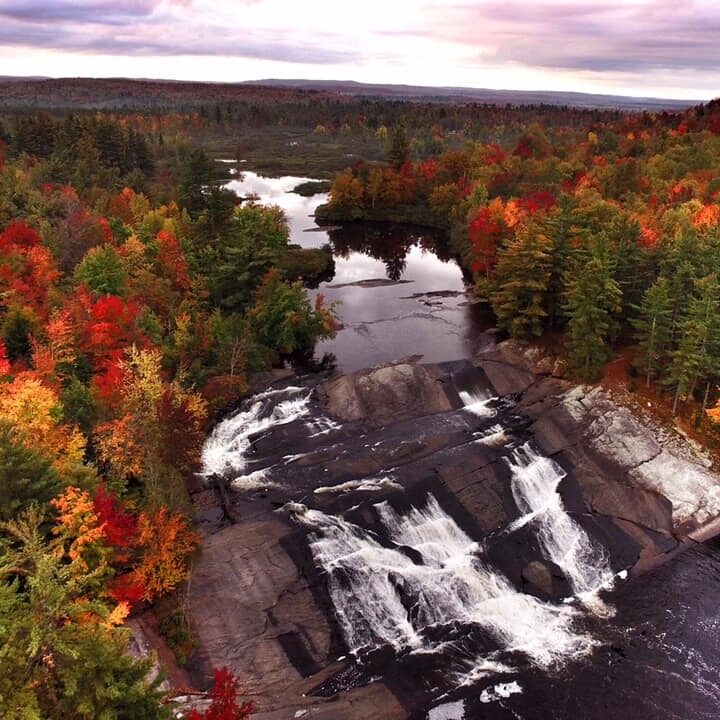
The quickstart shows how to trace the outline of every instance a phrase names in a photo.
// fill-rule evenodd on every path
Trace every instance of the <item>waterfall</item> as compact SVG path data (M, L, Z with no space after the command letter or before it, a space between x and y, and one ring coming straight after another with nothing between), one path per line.
M309 403L310 391L301 387L288 387L283 389L266 391L253 397L251 405L245 410L240 411L219 423L205 442L202 452L203 475L233 473L236 477L243 474L247 463L245 455L251 444L251 437L276 426L292 422L309 413Z
M497 399L488 392L481 390L475 390L471 392L461 390L458 393L464 405L465 410L479 417L494 417L495 411L489 407L490 402Z
M568 579L575 594L580 595L594 592L612 582L613 574L603 547L592 541L583 528L568 515L563 506L557 487L567 474L556 462L537 453L527 443L514 451L508 461L512 474L511 488L514 499L519 509L524 515L512 524L508 530L514 530L532 521L542 550L546 557L560 567Z
M552 666L568 655L581 655L593 645L591 638L572 630L577 610L567 605L554 605L516 591L506 578L483 561L481 547L470 538L440 506L434 496L428 495L425 507L414 508L402 517L386 502L374 506L393 547L384 547L374 535L342 518L295 506L291 508L297 520L309 526L309 543L315 561L326 571L329 594L348 646L353 651L388 643L398 650L433 651L440 648L423 633L429 626L460 622L483 628L503 650L523 652L536 666Z
M509 441L509 436L504 427L499 424L495 424L481 432L475 433L475 442L482 445L491 446L505 446Z

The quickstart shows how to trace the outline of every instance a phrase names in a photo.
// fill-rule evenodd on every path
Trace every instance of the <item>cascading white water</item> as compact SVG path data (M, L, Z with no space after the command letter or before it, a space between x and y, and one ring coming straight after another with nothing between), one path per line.
M338 429L340 425L326 416L321 416L307 422L307 427L310 432L309 438L326 435Z
M385 547L368 532L342 518L303 508L295 517L310 527L310 547L316 562L327 572L329 593L348 645L353 650L388 643L399 649L434 650L432 643L422 631L429 626L457 621L474 624L484 628L503 649L524 652L534 664L547 667L570 655L582 654L592 647L592 638L574 631L572 625L578 611L568 605L553 605L516 591L504 576L487 565L480 557L481 550L440 506L434 496L428 496L426 507L412 509L404 516L398 515L388 503L380 503L375 506L389 537L396 547Z
M473 441L479 444L489 446L501 446L506 444L509 439L508 434L503 426L499 424L495 424L486 430L480 433L475 434L476 439Z
M290 423L309 413L310 390L300 387L289 387L284 389L270 390L256 395L251 406L246 410L237 413L219 423L205 442L202 452L203 475L207 476L227 473L242 474L246 465L245 455L251 443L250 439L253 435L279 425ZM275 402L278 397L287 395L286 399Z
M482 390L475 390L471 392L465 391L459 391L459 395L464 405L464 409L479 417L493 417L496 412L489 407L489 403L496 398L486 391Z
M575 594L593 593L612 582L613 574L603 547L592 541L583 528L570 517L565 510L557 489L566 472L554 461L537 453L527 443L514 451L508 461L512 474L511 488L514 499L523 516L512 524L508 530L513 530L531 522L536 529L538 539L544 554L564 572Z
M385 476L380 477L367 477L355 480L348 481L331 486L322 486L314 490L314 495L342 493L351 491L362 492L377 492L391 490L402 490L403 486L396 482L391 477Z

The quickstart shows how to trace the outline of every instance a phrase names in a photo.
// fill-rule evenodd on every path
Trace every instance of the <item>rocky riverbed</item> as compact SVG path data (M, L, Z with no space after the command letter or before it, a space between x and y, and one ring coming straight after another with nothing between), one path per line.
M600 389L574 385L563 379L560 365L537 359L508 342L466 361L428 365L400 362L327 380L311 377L289 379L255 396L216 428L203 453L209 486L194 495L198 524L206 537L188 589L189 612L199 646L188 667L197 685L207 686L212 668L225 665L235 671L258 706L258 720L379 718L386 719L499 717L517 701L514 717L576 717L562 714L522 714L522 698L538 677L559 678L573 666L602 656L609 627L623 623L613 588L667 560L707 532L720 512L720 480L703 457L672 432L658 431Z

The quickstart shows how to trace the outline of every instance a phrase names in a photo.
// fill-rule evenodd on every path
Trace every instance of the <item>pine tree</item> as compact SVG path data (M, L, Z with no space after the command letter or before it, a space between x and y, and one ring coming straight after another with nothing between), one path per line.
M102 718L158 720L171 717L170 710L160 702L159 680L149 681L151 661L134 659L127 651L130 632L117 626L127 612L127 608L117 607L97 593L98 584L107 572L105 565L87 567L83 553L72 553L63 535L47 540L43 535L44 515L34 506L14 520L1 523L0 530L12 541L0 547L0 657L0 716L13 720L29 720L33 718L72 718L76 720L95 720Z
M195 219L205 209L208 189L215 182L215 169L211 160L202 149L193 149L181 161L179 172L177 192L178 203Z
M565 275L570 269L573 258L577 251L573 246L573 240L578 231L574 216L574 210L570 196L562 195L558 201L558 207L544 220L542 225L544 234L551 239L553 246L553 259L551 276L549 284L548 320L551 326L562 324L564 314L560 300L565 284Z
M615 326L613 315L621 309L622 291L613 277L607 261L597 257L593 257L566 276L566 288L564 309L568 318L568 334L570 363L588 380L596 376L600 367L607 359L609 354L608 339Z
M720 322L717 317L720 306L720 286L716 275L711 275L696 282L695 287L696 296L690 301L679 323L679 340L677 348L671 353L672 360L666 382L674 388L673 414L677 413L677 407L680 399L692 394L701 378L706 381L704 406L707 402L711 383L718 373L720 340Z
M49 461L42 457L39 453L23 444L10 424L0 420L0 520L9 520L25 509L33 502L43 503L49 501L60 488L60 479Z
M666 278L660 278L646 291L639 306L633 306L639 316L631 321L636 333L640 352L638 356L639 364L646 376L646 386L650 387L651 377L656 376L660 371L668 350L672 332L672 317L673 311L668 282Z
M393 129L390 140L390 146L388 152L388 157L394 168L398 169L410 159L410 144L404 126L401 124Z
M30 311L24 308L13 306L8 311L0 328L0 336L5 346L8 358L12 361L29 359L31 352L32 336L37 333L38 324L37 320Z
M505 328L515 337L539 336L543 332L547 315L548 290L552 272L552 261L553 243L546 236L535 231L531 228L524 228L499 252L495 273L497 290L491 294L492 306L500 326Z

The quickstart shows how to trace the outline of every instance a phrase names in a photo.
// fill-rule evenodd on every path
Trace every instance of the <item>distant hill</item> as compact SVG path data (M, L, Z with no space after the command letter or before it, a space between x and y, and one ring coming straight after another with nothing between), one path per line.
M14 76L0 75L0 82L22 82L35 81L47 79L46 77L38 76Z
M0 110L52 109L77 110L167 110L190 109L222 102L247 100L270 101L281 98L285 100L306 100L309 94L324 97L361 97L444 103L452 102L503 105L549 105L593 109L618 109L630 111L677 112L698 105L702 101L692 101L564 92L499 90L458 87L429 87L405 85L367 84L350 81L318 81L298 79L269 79L239 83L192 82L165 80L110 78L106 79L72 78L59 79L0 76Z
M12 111L51 110L152 111L186 111L228 102L243 101L271 102L277 99L289 100L306 98L308 94L317 95L318 91L276 87L260 87L240 84L143 79L109 78L105 79L81 78L50 79L46 78L0 78L0 110Z
M546 104L584 108L662 111L679 111L701 104L701 100L684 100L572 92L499 90L463 87L431 87L407 85L377 84L368 84L351 81L320 81L297 79L264 79L242 83L248 85L311 90L356 96L392 98L410 100L454 102L474 102L485 104L537 105Z

